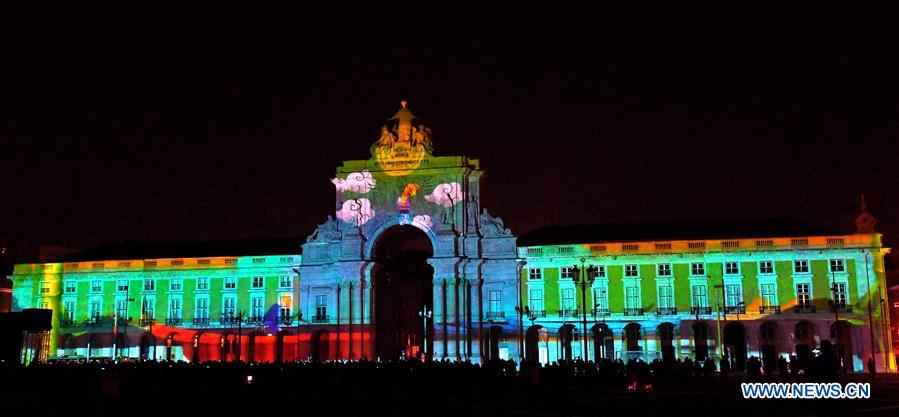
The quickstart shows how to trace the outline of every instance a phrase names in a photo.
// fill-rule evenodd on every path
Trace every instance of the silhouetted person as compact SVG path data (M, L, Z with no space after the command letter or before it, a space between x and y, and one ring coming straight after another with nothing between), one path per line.
M873 357L870 357L867 363L867 364L871 379L873 381L876 375L876 363Z

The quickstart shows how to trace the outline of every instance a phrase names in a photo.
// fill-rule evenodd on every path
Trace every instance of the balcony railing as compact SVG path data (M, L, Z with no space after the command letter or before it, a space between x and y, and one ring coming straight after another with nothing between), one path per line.
M643 310L642 306L637 308L625 308L624 310L624 314L628 316L642 316L643 314Z
M725 306L724 311L725 313L730 314L745 314L745 306L739 305L735 306Z
M779 305L762 305L759 309L760 314L780 314L781 310Z
M816 307L813 305L798 305L794 307L794 311L795 313L804 314L816 313Z
M707 307L695 306L691 308L691 314L694 315L710 315L711 313L711 307Z
M667 307L663 308L661 307L657 310L658 315L664 316L675 315L677 314L677 309L674 307Z
M168 317L170 318L166 318L166 325L174 326L178 326L182 325L183 321L184 320L180 317Z
M65 328L66 327L71 327L75 326L75 320L67 318L63 318L61 319L60 320L60 326Z
M98 326L102 324L102 316L93 316L95 317L90 317L86 320L85 324L89 326Z
M312 319L312 323L325 323L330 321L330 316L326 314L315 314Z
M221 324L226 325L231 325L238 324L241 320L241 318L237 316L231 315L223 315L221 319Z
M835 312L850 313L852 312L852 306L847 304L831 304L830 308L831 312Z
M293 318L289 316L279 316L278 322L280 325L289 326L293 324Z
M198 326L204 326L209 325L209 318L207 317L195 317L192 321L193 325Z
M610 316L610 309L606 308L594 308L594 309L593 313L594 317L599 317Z
M249 318L248 316L246 323L250 325L258 325L262 323L264 319L262 316L250 316Z
M486 314L486 318L489 319L504 319L505 315L503 311L488 311Z
M139 326L150 326L156 323L154 318L144 317L143 317L139 319Z
M533 318L545 318L546 316L546 311L544 310L530 310L529 315Z
M558 315L559 313L559 317L577 317L579 316L578 311L577 309L561 309L563 310L559 310Z

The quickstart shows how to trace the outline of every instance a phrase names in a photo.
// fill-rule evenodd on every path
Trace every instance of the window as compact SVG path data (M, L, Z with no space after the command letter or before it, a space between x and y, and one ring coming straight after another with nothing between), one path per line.
M833 284L833 292L834 302L836 306L841 307L845 307L847 304L847 284L844 282L837 282Z
M638 275L638 269L636 264L628 264L624 265L624 276L627 277L637 277Z
M661 277L669 277L672 275L671 268L671 264L665 263L663 264L658 264L657 271L657 275Z
M628 309L637 309L641 307L639 293L639 288L636 286L625 286L626 306L624 306Z
M170 290L173 291L182 291L183 285L182 279L180 278L172 278L170 282Z
M233 318L237 316L236 307L236 298L232 296L223 298L223 317L228 318L228 319Z
M224 289L236 289L236 278L234 277L225 277L224 282Z
M577 307L575 301L575 292L573 288L566 288L562 290L562 308L563 312L569 312L576 311Z
M290 275L281 275L280 277L279 284L279 288L282 288L287 289L292 288L293 281L293 277Z
M155 319L155 299L149 298L145 298L142 302L141 318L146 319Z
M737 284L725 284L725 295L726 307L736 308L740 306L743 301L742 296L742 290L741 285Z
M315 313L316 317L321 318L327 317L327 295L315 295L315 301L316 311Z
M734 261L729 261L731 262L725 262L724 267L724 274L727 275L738 275L740 274L739 267L739 263Z
M67 321L72 322L75 320L75 312L76 304L75 300L66 300L64 303L64 316Z
M208 298L196 298L196 306L195 319L208 319L209 315L209 302Z
M594 301L594 307L596 311L601 313L608 311L608 291L607 287L598 287L593 289Z
M197 279L197 290L208 290L209 288L209 282L207 277L200 277L198 278Z
M43 294L48 294L50 291L50 283L48 282L41 282L40 285L40 293Z
M543 300L543 291L538 289L530 290L529 295L529 307L532 312L544 311Z
M675 307L673 299L673 291L672 286L666 285L664 286L658 286L658 293L659 301L658 307L661 309L670 309Z
M529 279L532 280L538 280L542 279L542 270L538 268L530 268L529 271Z
M489 313L498 313L502 312L502 307L501 290L489 290Z
M40 301L39 306L40 309L51 309L50 305L50 301L46 299L44 299Z
M263 288L264 284L264 278L261 276L255 276L253 277L252 278L252 288Z
M691 263L691 275L694 276L700 276L705 275L705 267L704 263Z
M830 262L830 268L831 272L845 272L845 264L843 259L831 259Z
M92 280L91 283L91 292L94 293L102 293L103 291L102 285L102 281L98 280Z
M64 288L65 293L71 294L76 292L76 282L74 281L66 281L65 284Z
M290 319L291 315L292 305L292 297L287 294L281 294L279 301L279 316L282 322Z
M129 284L128 280L118 280L117 283L117 291L120 292L127 292L129 288Z
M182 317L182 298L171 298L169 305L169 319L180 320Z
M262 296L255 296L251 298L251 319L255 321L260 320L263 316L264 304L264 300Z
M144 280L144 291L155 291L155 280L151 279L146 279L148 280Z
M776 292L776 285L773 283L765 283L761 285L761 298L762 306L775 306L779 305L777 301Z
M89 308L89 316L93 321L98 321L102 314L102 300L98 298L95 298L90 301Z
M702 307L700 308L708 307L707 289L706 285L694 285L691 287L692 297L692 306L695 307Z
M596 266L597 270L596 278L605 278L606 276L606 269L604 265L598 265Z
M807 260L795 260L794 263L794 272L797 273L809 273L809 261Z
M796 286L797 306L802 307L810 307L811 303L810 284L806 283L798 283Z
M128 310L128 300L116 300L116 314L119 319L126 319L129 317Z
M572 280L574 280L576 276L576 269L572 267L562 267L561 270L561 279Z
M774 272L774 268L773 261L767 260L763 261L759 261L759 273L762 274L773 274Z

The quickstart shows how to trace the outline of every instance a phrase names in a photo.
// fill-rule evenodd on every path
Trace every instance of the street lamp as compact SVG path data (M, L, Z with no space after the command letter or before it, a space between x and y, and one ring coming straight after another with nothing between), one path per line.
M581 256L580 260L581 264L580 269L576 263L573 267L574 270L579 271L579 277L578 284L580 284L582 292L582 319L583 331L582 335L583 343L583 349L582 354L585 361L587 358L587 316L586 289L588 284L592 286L593 283L597 274L597 266L590 266L589 268L585 268L585 258Z
M117 355L117 351L118 317L118 310L119 309L115 308L113 314L113 356L112 358L114 362ZM130 308L130 303L134 301L134 298L126 298L119 301L125 301L128 308L126 308L126 316L124 325L123 336L123 344L122 348L125 349L127 348L127 326L130 319L127 317L128 311Z
M427 305L423 303L422 310L418 311L419 316L423 318L423 348L422 350L424 354L425 360L427 360L427 331L428 327L427 323L428 319L432 317L433 311L427 309Z

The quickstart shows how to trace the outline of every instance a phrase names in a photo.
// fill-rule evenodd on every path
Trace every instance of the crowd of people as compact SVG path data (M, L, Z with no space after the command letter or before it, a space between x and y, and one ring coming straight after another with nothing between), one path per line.
M442 360L424 361L416 360L385 362L364 360L352 361L267 363L219 362L200 363L147 361L35 363L28 367L3 367L0 378L8 387L2 391L0 401L8 406L35 404L68 404L84 415L108 415L119 407L150 409L162 407L184 411L196 410L232 412L236 410L275 410L279 407L298 407L323 414L363 407L370 411L372 407L432 407L437 404L450 409L507 400L522 401L558 401L577 396L587 397L601 391L653 391L700 390L713 384L768 378L793 378L817 382L835 380L840 372L839 359L829 344L822 343L822 351L800 367L798 361L781 359L774 367L763 367L759 358L748 358L745 372L732 370L726 357L717 363L707 358L703 361L685 359L668 362L607 360L598 362L575 360L542 364L501 360L480 364Z

